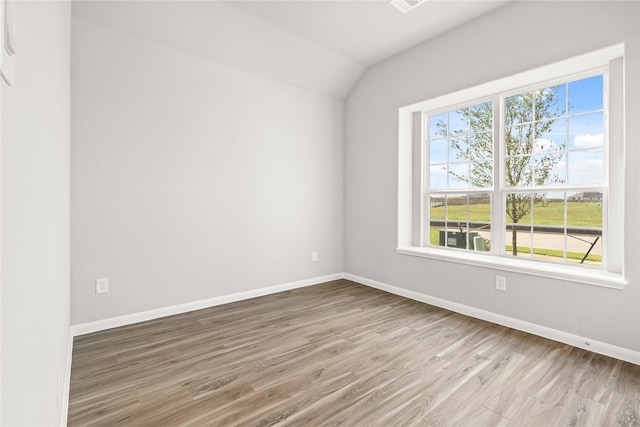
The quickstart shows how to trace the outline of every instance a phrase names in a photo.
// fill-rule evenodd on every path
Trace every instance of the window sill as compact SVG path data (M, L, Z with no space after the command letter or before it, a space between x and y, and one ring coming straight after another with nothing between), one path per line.
M616 274L594 269L587 269L577 266L554 264L529 260L514 259L470 252L446 250L444 249L410 246L397 248L395 252L402 254L423 257L445 261L501 270L585 284L616 289L623 289L628 283L621 274Z

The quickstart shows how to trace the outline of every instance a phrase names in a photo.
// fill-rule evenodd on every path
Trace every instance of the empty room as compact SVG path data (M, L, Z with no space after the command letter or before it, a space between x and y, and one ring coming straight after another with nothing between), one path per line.
M640 426L640 1L272 0L0 1L0 426Z

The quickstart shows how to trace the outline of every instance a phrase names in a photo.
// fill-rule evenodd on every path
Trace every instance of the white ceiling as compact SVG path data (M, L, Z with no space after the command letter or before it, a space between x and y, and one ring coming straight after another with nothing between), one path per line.
M155 1L109 0L95 1L75 0L72 9L74 19L83 19L149 41L158 43L277 81L339 98L345 97L367 67L498 8L512 0L428 0L407 14L402 14L386 0L352 0L244 1L238 0L216 1L195 1L185 0Z
M428 0L405 15L391 5L389 0L315 0L281 1L263 0L259 1L227 0L230 5L291 32L363 65L369 66L489 12L507 3L512 0L473 1L451 0Z

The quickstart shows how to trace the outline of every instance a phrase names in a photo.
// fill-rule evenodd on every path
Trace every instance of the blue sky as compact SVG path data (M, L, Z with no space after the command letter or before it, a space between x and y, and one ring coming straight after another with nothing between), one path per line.
M568 149L563 159L559 161L553 172L570 184L594 184L602 182L604 175L603 102L603 76L599 75L556 86L557 109L562 114L566 109L568 98L568 112L556 118L550 130L536 141L536 151L540 153L547 150L567 145ZM437 122L449 122L450 134L456 129L464 129L465 122L457 111L430 116L430 179L432 188L468 188L468 183L458 181L447 170L453 170L462 174L467 166L456 162L454 150L449 149L449 142L438 135ZM445 163L449 153L449 166Z

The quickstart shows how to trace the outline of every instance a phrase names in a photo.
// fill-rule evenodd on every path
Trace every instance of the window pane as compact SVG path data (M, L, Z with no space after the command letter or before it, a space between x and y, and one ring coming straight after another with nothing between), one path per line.
M546 227L535 227L533 235L533 258L546 260L553 262L563 262L565 259L565 239L564 228Z
M475 195L469 197L469 227L470 231L469 236L472 249L479 252L490 251L491 223L491 199L489 194L483 195Z
M447 199L448 208L447 209L447 221L456 221L466 223L467 221L467 197L464 195L457 195L453 196L449 196Z
M436 246L440 246L439 237L439 231L445 229L445 223L447 207L446 204L446 196L437 196L433 195L430 197L429 216L430 224L427 224L429 232L429 244Z
M507 127L505 132L506 140L506 149L507 155L513 156L514 155L530 154L533 150L532 138L533 134L531 125L518 125L520 126Z
M594 235L568 234L567 239L567 262L595 266L602 266L602 237Z
M429 185L431 189L447 189L447 180L448 170L446 165L438 164L440 165L430 165Z
M583 263L587 265L591 265L602 266L602 221L603 217L602 192L598 191L585 191L570 195L567 200L567 261L574 263Z
M485 194L483 195L475 195L469 197L469 222L478 223L490 223L491 211L491 202L490 195Z
M448 122L446 113L443 113L429 117L430 139L433 139L442 137L446 137L447 133L447 122Z
M537 135L537 138L534 145L534 152L555 151L561 150L565 147L566 137L566 119L560 118L561 119L548 120L541 122L540 131Z
M532 217L532 221L534 225L547 226L558 226L562 227L564 225L565 211L565 193L551 193L541 194L537 193L533 195L534 201L534 211Z
M561 116L565 114L566 110L566 84L550 87L542 89L537 92L535 111L535 120L541 120Z
M603 130L604 126L603 121L603 113L594 113L569 118L569 149L580 150L598 148L602 148L604 143Z
M567 205L567 225L570 227L584 227L601 228L603 215L602 197L602 193L598 191L585 191L571 194L568 198Z
M531 239L532 235L529 228L525 228L515 225L507 225L506 230L506 254L508 255L529 258L531 258ZM514 251L514 247L517 249Z
M474 156L473 160L475 161L492 160L493 156L493 134L490 132L486 132L482 133L476 133L469 136L469 145L472 149Z
M505 172L504 182L507 187L514 187L541 186L566 182L565 152L566 148L567 119L561 116L565 113L567 85L563 84L540 89L507 98L505 106L506 110L505 145L506 149Z
M462 161L467 161L469 158L469 147L466 138L449 138L449 162Z
M493 134L484 134L471 136L470 146L473 147L471 151L473 154L470 165L469 187L493 187Z
M533 103L534 93L525 93L523 94L509 97L505 99L505 122L507 126L515 125L515 124L531 122L533 119Z
M550 172L552 177L555 181L554 182L562 184L567 183L566 168L566 153L559 153L557 162L553 167Z
M449 113L449 131L450 135L457 136L468 133L469 129L469 111L468 107L463 109L456 110Z
M429 160L430 164L447 163L447 156L448 144L446 139L436 139L430 141L429 148Z
M469 187L469 167L468 163L454 163L450 164L449 173L449 188L457 188L455 189L465 188Z
M429 244L433 246L444 246L444 243L441 244L440 239L441 232L440 234L440 232L444 230L444 226L437 226L431 225L429 228Z
M507 254L513 255L513 228L516 228L515 241L518 256L532 257L552 262L560 262L581 263L583 259L587 265L602 265L601 243L599 240L602 234L602 194L596 190L570 194L563 192L537 193L520 194L516 193L507 194L506 200L507 206L511 206L512 210L507 212L506 244ZM522 217L513 226L508 223L515 207ZM527 213L527 202L530 208Z
M603 76L600 75L572 82L568 84L569 100L569 113L574 114L584 112L600 110L603 109Z
M506 222L509 224L531 224L531 195L527 193L508 193L505 198L506 216Z
M556 262L560 261L564 261L565 255L565 193L562 192L558 193L536 193L531 196L534 198L534 203L532 215L532 221L534 225L532 234L533 246L532 250L534 258L543 259Z
M429 216L431 220L444 221L446 218L446 196L431 196L430 199Z
M533 156L534 176L533 181L535 185L540 185L563 183L565 175L560 161L564 159L564 154L561 152L547 152L549 153Z
M484 252L489 249L491 200L489 194L474 194L470 195L450 194L448 195L434 195L430 197L429 218L429 235L428 239L430 245L448 247L457 249L476 250L480 252Z
M427 116L430 124L429 153L430 175L430 189L460 189L478 187L489 187L493 185L493 106L492 102L488 102L431 116Z
M518 186L543 185L557 182L552 172L563 158L562 152L564 145L564 132L562 124L565 120L559 120L557 125L551 121L539 122L529 125L519 126L507 129L506 138L507 157L505 165L505 185L514 187ZM531 140L532 135L538 135L534 145ZM546 154L535 156L529 154L546 152ZM563 180L564 175L558 177ZM531 174L536 171L535 177Z
M486 103L480 104L470 107L470 129L472 133L491 133L493 129L493 102L488 102Z
M604 153L601 151L577 151L568 153L568 170L569 184L592 184L604 182Z
M531 156L516 156L506 158L505 171L505 184L510 187L524 187L533 185L533 175L534 161Z

